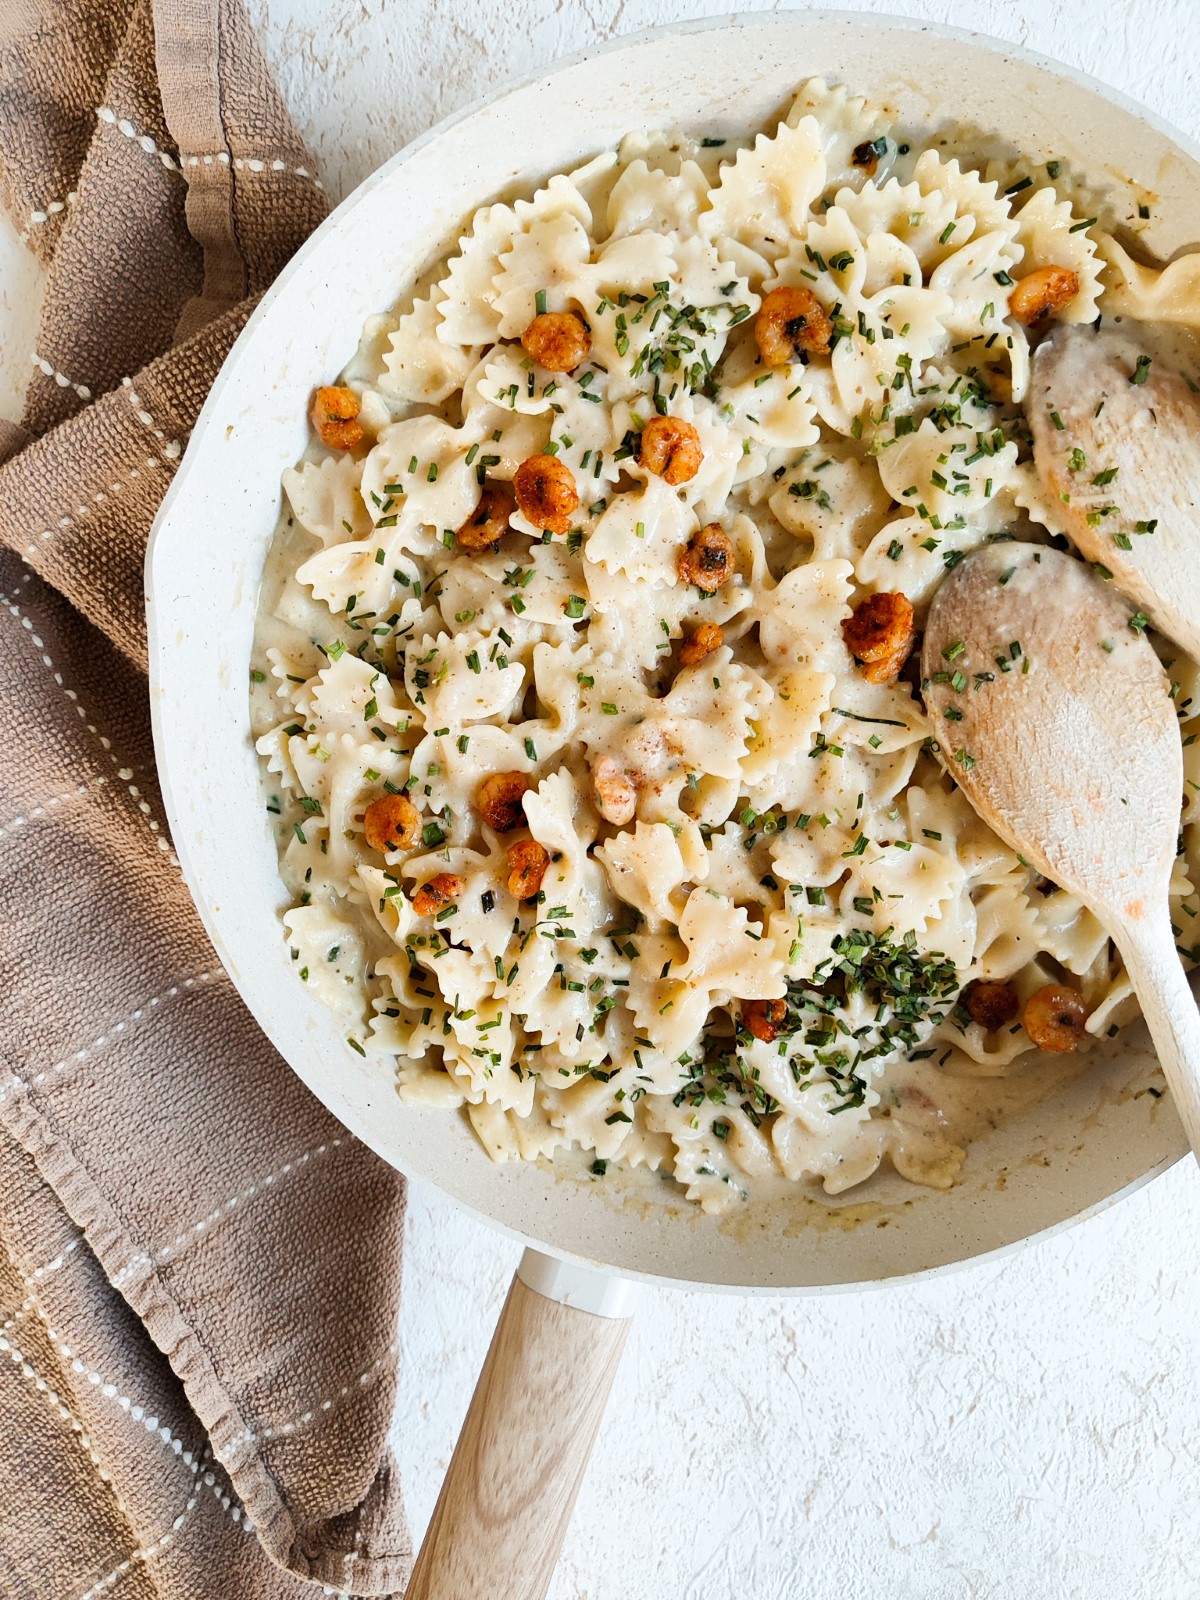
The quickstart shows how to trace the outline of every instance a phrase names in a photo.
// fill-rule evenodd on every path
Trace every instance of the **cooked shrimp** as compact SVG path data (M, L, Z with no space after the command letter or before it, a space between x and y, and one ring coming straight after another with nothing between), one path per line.
M745 1003L742 1009L743 1020L754 1037L764 1042L773 1042L778 1036L786 1016L786 1005L783 999L753 1000Z
M681 582L691 584L710 594L720 589L736 572L736 557L732 541L718 523L712 522L700 529L679 557L678 574Z
M582 318L573 311L552 313L548 312L537 315L521 336L521 344L529 356L546 370L557 373L571 372L587 358L591 347L590 333Z
M1052 1053L1068 1053L1075 1050L1085 1037L1088 1009L1080 991L1072 986L1051 983L1037 990L1025 1003L1023 1021L1027 1035L1036 1047Z
M515 502L510 486L500 483L489 483L483 490L476 508L456 532L456 547L468 553L480 553L495 546L509 529L509 520L515 508Z
M597 806L603 818L620 827L633 819L637 804L637 790L629 776L612 757L601 754L592 765L592 777Z
M361 408L360 398L354 390L341 386L327 386L316 389L310 412L311 420L323 443L331 449L351 450L361 443L364 437L363 425L357 421Z
M580 504L580 497L571 469L554 456L544 454L528 458L518 468L513 481L517 503L523 515L537 527L557 533L566 533Z
M868 140L859 144L853 149L851 159L852 165L871 174L875 172L880 158L886 152L887 144L886 138L881 137L874 140Z
M682 644L679 651L679 661L681 666L690 667L698 664L724 644L723 630L719 625L709 622L700 624Z
M477 807L484 822L498 833L506 833L525 823L525 817L522 802L524 796L532 787L528 777L518 772L490 774L479 786L476 796Z
M825 307L812 290L806 287L774 289L765 296L755 319L755 337L763 364L768 367L781 367L797 360L805 364L811 356L827 356L831 347L833 323Z
M642 432L639 460L642 465L672 486L678 486L694 478L704 460L698 433L692 424L682 419L666 416L655 416L647 422Z
M1019 997L1010 983L993 980L980 980L969 985L963 997L963 1004L971 1019L989 1031L993 1031L1013 1021L1020 1008Z
M1072 270L1061 266L1051 265L1037 269L1017 280L1011 290L1009 298L1009 311L1016 320L1026 326L1033 324L1072 301L1079 292L1079 276Z
M412 906L417 915L424 917L436 916L439 912L458 901L464 890L464 881L459 875L441 871L418 888L412 897Z
M397 849L411 849L420 835L420 815L415 805L406 795L388 793L369 803L364 815L364 833L368 846L380 852Z
M915 637L914 611L911 603L903 593L879 592L869 596L855 608L850 618L843 621L842 628L846 645L862 668L863 675L869 682L881 684L894 681L899 674L912 648Z
M540 843L532 839L516 841L507 852L508 877L507 884L510 893L519 901L532 900L540 892L543 879L550 861L549 853Z

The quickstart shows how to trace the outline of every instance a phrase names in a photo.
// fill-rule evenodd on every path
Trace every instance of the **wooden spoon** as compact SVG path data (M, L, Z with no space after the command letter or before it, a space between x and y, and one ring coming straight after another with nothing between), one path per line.
M1065 530L1087 560L1100 563L1154 623L1194 658L1200 660L1200 565L1195 550L1200 522L1200 398L1160 356L1151 360L1132 339L1121 333L1060 324L1035 352L1027 408L1033 433L1036 468Z
M922 663L925 698L944 763L980 816L1032 866L1077 896L1109 931L1125 962L1189 1141L1200 1156L1200 1020L1176 950L1168 909L1168 889L1178 838L1183 777L1181 739L1165 673L1141 627L1130 627L1133 606L1080 561L1050 548L1004 541L979 549L951 572L934 597L924 639Z

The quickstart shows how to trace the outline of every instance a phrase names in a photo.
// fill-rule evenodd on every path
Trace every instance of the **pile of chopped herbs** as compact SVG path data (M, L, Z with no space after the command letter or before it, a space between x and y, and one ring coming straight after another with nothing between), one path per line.
M827 1080L838 1097L833 1114L863 1105L869 1081L860 1069L873 1060L917 1049L931 1028L948 1016L962 983L955 965L939 952L919 953L912 931L895 942L890 928L881 934L855 928L835 938L832 954L817 968L812 981L788 980L783 1019L776 1048L787 1060L794 1079L802 1089ZM702 1057L680 1060L689 1076L675 1098L675 1105L736 1104L756 1123L780 1108L758 1081L758 1073L742 1054L752 1037L740 1026L735 1041L710 1039ZM876 1009L867 1024L851 1030L845 1014L852 998L862 994Z

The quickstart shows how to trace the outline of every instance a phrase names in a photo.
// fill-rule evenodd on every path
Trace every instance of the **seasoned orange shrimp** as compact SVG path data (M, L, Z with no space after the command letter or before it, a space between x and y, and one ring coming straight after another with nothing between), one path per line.
M468 553L480 553L494 547L509 529L509 520L515 507L515 502L510 486L500 483L489 483L483 490L476 508L455 533L456 547Z
M364 437L363 425L357 421L361 408L360 398L354 390L341 386L327 386L316 389L310 412L311 421L323 443L331 449L350 450L359 445Z
M827 355L831 347L833 323L825 307L812 290L804 286L795 288L781 287L765 295L755 320L755 337L763 364L768 367L782 367L794 361L807 362L810 357Z
M1079 294L1079 276L1071 269L1055 265L1050 265L1038 269L1018 279L1011 289L1009 300L1009 311L1016 320L1026 326L1031 325L1071 302Z
M571 469L555 456L544 454L528 458L518 468L513 481L517 503L523 515L536 526L552 532L565 533L571 528L572 519L580 504L580 497Z
M417 915L425 917L435 916L447 907L457 902L464 890L464 881L460 876L447 872L440 872L419 887L412 896L412 906Z
M574 312L539 313L521 335L521 343L527 354L546 370L557 373L571 372L587 358L591 348L590 333L582 318Z
M911 603L903 593L876 592L860 603L842 625L846 645L860 665L867 681L880 684L894 681L899 674L912 648L915 637L914 611Z
M642 432L639 460L642 465L672 486L678 486L694 478L704 460L697 429L685 420L668 416L655 416L647 422Z
M700 529L679 557L678 574L681 582L694 585L706 593L715 593L735 574L737 567L733 542L719 524L713 521Z
M679 660L682 667L690 667L698 664L724 644L724 636L722 628L714 623L706 622L700 624L679 648Z
M989 1031L993 1031L1013 1021L1020 1008L1019 997L1010 983L993 980L980 980L971 984L963 997L963 1004L971 1019Z
M411 849L420 835L420 815L415 805L406 795L388 793L371 802L364 813L364 834L368 845L373 849L382 852L397 849Z
M597 807L603 817L615 826L621 826L632 820L637 806L637 789L628 775L611 756L601 755L593 763L591 769Z
M476 793L476 803L482 819L497 833L507 833L524 824L525 818L522 802L524 796L532 787L528 777L518 772L493 773L482 781Z
M782 998L767 1000L753 1000L745 1003L742 1009L743 1020L754 1037L764 1042L773 1042L778 1036L786 1016L786 1005Z
M1072 986L1051 983L1039 989L1026 1001L1023 1014L1024 1027L1032 1043L1039 1048L1052 1053L1068 1053L1074 1051L1085 1037L1088 1009L1080 991Z
M880 158L887 150L887 140L882 138L864 141L853 149L851 160L853 166L871 175L875 174Z
M532 839L516 841L507 852L508 877L507 884L510 893L519 901L526 901L535 898L541 889L542 882L550 861L549 853L540 843Z

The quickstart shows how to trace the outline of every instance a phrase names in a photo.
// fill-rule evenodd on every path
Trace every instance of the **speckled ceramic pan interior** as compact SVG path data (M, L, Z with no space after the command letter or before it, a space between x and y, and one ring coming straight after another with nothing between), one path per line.
M875 18L814 14L729 19L656 31L577 58L443 124L391 160L349 197L288 266L250 321L216 382L159 518L147 563L156 744L177 851L217 951L257 1020L298 1074L344 1123L385 1158L521 1238L551 1252L682 1283L763 1291L810 1290L912 1275L1009 1247L1102 1206L1180 1157L1186 1147L1170 1104L1145 1091L1162 1081L1140 1027L1097 1050L1092 1071L1035 1110L974 1142L960 1183L947 1193L916 1188L887 1173L834 1202L805 1192L751 1202L720 1219L689 1208L670 1183L615 1172L601 1183L567 1169L491 1164L462 1118L402 1105L385 1071L352 1053L334 1019L296 980L277 918L285 902L250 736L247 679L259 579L280 506L280 472L302 453L307 431L305 403L314 383L331 382L355 348L364 318L392 303L416 273L439 258L473 208L615 144L632 127L678 127L715 136L759 127L782 111L801 80L817 73L890 104L902 125L918 130L971 122L1004 147L1075 162L1127 212L1148 191L1155 199L1149 246L1165 257L1200 238L1200 160L1183 139L1120 97L1052 64L974 36Z

